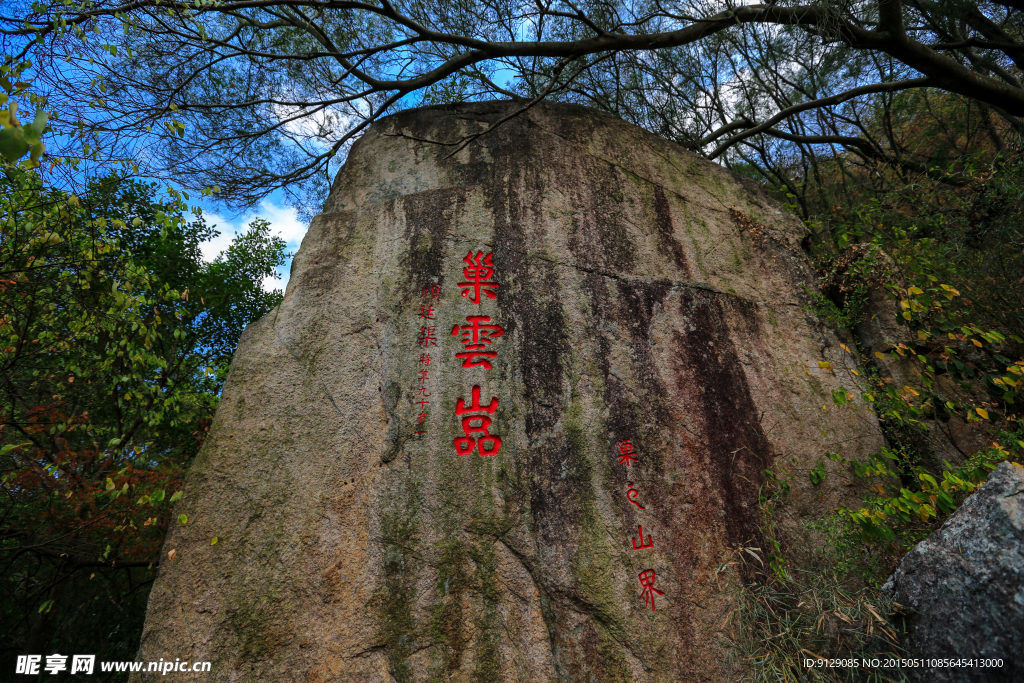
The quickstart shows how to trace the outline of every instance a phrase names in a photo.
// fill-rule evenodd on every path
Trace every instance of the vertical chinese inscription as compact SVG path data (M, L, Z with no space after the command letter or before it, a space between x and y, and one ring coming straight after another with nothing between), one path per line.
M655 594L662 597L665 593L655 586L657 577L655 569L645 569L638 573L638 579L642 590L640 597L646 606L650 607L652 611L656 611ZM635 463L639 468L640 456L630 438L617 442L617 452L615 456L619 464L623 465L627 468L631 468ZM637 525L637 535L631 538L633 551L641 551L654 547L653 534L649 532L645 535L642 524ZM634 485L632 481L627 481L626 499L631 503L641 512L646 510L645 506L640 502L640 492Z
M440 298L440 286L436 284L427 284L422 286L420 294L425 303L421 303L417 317L419 327L417 342L419 349L417 399L415 403L418 407L417 418L417 430L414 435L420 437L426 433L425 426L428 416L429 399L432 395L428 389L428 383L430 376L430 367L435 358L431 353L431 349L436 349L437 345L436 330L436 313L434 305Z
M487 404L481 403L481 385L473 385L468 406L464 398L457 399L455 412L464 435L453 440L456 453L460 457L476 451L481 456L495 455L499 452L502 442L500 437L490 433L493 415L500 405L499 399L493 396ZM462 369L482 368L485 373L493 368L491 361L497 358L497 352L489 349L494 340L504 335L503 328L486 315L467 315L464 324L455 323L451 329L451 335L457 338L465 350L454 355L462 361ZM493 253L478 251L475 256L471 250L463 260L466 265L463 269L464 281L457 284L461 291L461 296L476 306L480 305L483 297L496 300L500 284L493 281L494 272Z

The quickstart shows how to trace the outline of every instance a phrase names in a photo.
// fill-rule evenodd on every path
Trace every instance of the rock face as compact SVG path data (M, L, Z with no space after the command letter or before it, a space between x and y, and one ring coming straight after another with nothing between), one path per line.
M800 518L844 502L835 476L813 489L805 473L829 450L854 458L881 447L877 426L864 410L833 407L832 392L854 385L837 371L851 358L804 308L808 270L800 249L802 226L761 193L720 167L632 126L584 108L541 104L460 149L441 145L484 130L514 110L505 102L409 110L380 121L356 144L294 261L284 303L243 334L212 430L188 477L179 509L190 521L171 532L151 599L139 658L213 662L202 681L732 681L736 665L719 631L732 603L719 568L729 547L756 542L761 472L780 458L797 477L781 527L796 538Z
M903 559L884 587L896 600L913 611L909 619L910 657L1002 660L1002 667L976 665L969 668L946 668L922 667L913 671L919 681L1024 681L1024 467L1003 462L984 483L939 530L913 548Z

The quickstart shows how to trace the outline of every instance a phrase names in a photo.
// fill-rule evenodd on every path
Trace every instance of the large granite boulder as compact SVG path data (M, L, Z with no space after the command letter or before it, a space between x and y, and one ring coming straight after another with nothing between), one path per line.
M883 588L908 609L910 658L970 660L972 666L931 666L929 661L911 670L916 680L933 682L960 681L1024 682L1024 467L1005 462L992 472L983 486L963 503L941 528L906 554Z
M801 251L802 225L752 185L650 133L582 107L537 105L464 147L442 145L482 131L515 110L506 102L409 110L380 121L356 144L295 259L284 302L243 334L212 430L190 473L177 511L189 519L170 534L151 599L139 658L212 661L212 671L195 677L210 681L732 681L739 675L720 631L732 604L720 566L730 547L758 543L758 494L763 470L781 458L797 478L779 524L790 539L801 539L800 519L849 501L837 476L813 488L806 474L827 450L855 458L882 446L877 424L864 408L834 408L832 394L855 386L841 368L852 359L805 308L810 272Z

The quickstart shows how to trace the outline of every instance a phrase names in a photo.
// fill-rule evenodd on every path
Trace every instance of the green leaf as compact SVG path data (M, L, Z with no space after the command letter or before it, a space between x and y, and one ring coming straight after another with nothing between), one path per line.
M188 518L186 514L183 513L179 515L178 519L180 524L184 525L188 523Z
M29 151L30 144L26 139L23 129L10 127L0 130L0 156L9 163L13 163L19 160L25 153Z

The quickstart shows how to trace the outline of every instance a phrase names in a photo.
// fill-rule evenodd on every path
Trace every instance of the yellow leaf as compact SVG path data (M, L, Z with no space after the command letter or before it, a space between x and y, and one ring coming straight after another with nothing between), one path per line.
M976 412L983 418L985 419L989 419L989 415L986 409L982 408L975 408Z
M983 346L982 343L975 339L971 339L972 343L976 345L977 347L981 347Z
M911 286L908 291L911 293L916 294L921 294L925 293L919 288L915 286Z
M920 394L919 393L915 391L915 390L908 386L904 386L904 390L914 395L914 396L918 396Z
M851 371L855 376L859 376L860 373L859 372L855 370L851 370Z
M818 361L818 365L819 369L830 369L833 367L832 366L831 362L825 361Z
M878 358L883 360L887 357L881 352L874 352L876 353L874 355Z
M213 537L213 538L211 541L211 546L217 544L219 539L217 538L219 537Z
M928 333L923 330L918 330L917 335L921 340L925 340L929 337Z
M840 344L841 348L847 352L852 354L852 351L844 344Z

